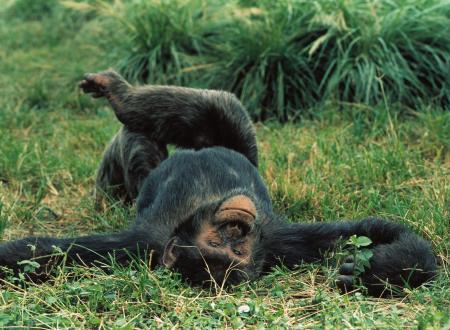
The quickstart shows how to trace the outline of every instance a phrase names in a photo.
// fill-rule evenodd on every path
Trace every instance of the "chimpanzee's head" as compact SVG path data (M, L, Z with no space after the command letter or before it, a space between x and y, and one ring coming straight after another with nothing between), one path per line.
M216 203L201 207L197 212L180 226L166 245L162 261L166 267L172 268L181 273L182 277L193 284L210 284L214 283L219 286L233 284L252 279L258 276L261 270L264 257L260 245L261 234L256 207L250 198L244 195L236 195Z

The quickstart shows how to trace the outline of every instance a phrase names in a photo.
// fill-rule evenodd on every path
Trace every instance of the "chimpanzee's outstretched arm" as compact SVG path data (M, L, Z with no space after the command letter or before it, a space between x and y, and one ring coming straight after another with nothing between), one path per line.
M257 150L255 134L250 118L240 102L234 95L223 91L207 90L168 86L147 86L133 87L114 71L109 70L94 74L86 74L80 85L84 92L91 93L93 97L106 97L115 111L117 117L129 130L146 134L150 139L165 144L174 144L180 147L198 149L211 146L222 146L240 152L257 167Z
M26 264L20 263L21 261L30 260L37 262L40 266L34 272L28 275L32 279L46 279L52 268L60 263L65 257L68 264L78 263L90 266L99 262L107 262L109 253L114 256L114 259L120 263L125 262L135 256L144 256L152 250L159 248L150 241L148 233L143 233L136 231L126 231L117 234L97 235L73 238L65 238L61 239L48 237L29 237L22 239L8 242L0 245L0 266L6 267L13 270L16 273L23 270ZM157 256L152 260L157 262ZM0 269L0 278L2 278L2 272Z
M325 252L334 248L340 239L346 239L353 235L369 237L374 244L369 247L373 253L370 262L370 266L361 276L362 283L367 286L370 294L378 296L385 293L385 281L395 286L405 286L416 287L429 280L435 275L436 265L435 258L428 242L416 235L403 225L388 221L375 218L371 218L356 222L317 223L311 224L289 224L274 230L273 234L267 238L266 246L267 252L267 268L281 262L290 268L303 262L311 262L320 260ZM353 273L354 265L353 260L348 260L341 267L341 274L338 278L337 283L340 288L350 288L354 282Z

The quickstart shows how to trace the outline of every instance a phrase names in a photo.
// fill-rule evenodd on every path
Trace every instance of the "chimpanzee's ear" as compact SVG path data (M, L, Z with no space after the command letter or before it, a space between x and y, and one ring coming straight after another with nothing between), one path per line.
M162 262L165 267L169 268L173 267L173 266L177 260L178 256L178 254L176 250L176 246L178 242L178 236L173 236L166 245L164 251Z

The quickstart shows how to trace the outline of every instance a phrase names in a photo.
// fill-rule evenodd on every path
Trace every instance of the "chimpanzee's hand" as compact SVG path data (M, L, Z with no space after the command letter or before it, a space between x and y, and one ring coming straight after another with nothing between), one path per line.
M355 265L353 256L348 256L344 261L339 270L339 274L340 274L337 278L336 283L337 287L341 290L341 292L345 293L350 291L353 290L355 282L355 273L354 275Z

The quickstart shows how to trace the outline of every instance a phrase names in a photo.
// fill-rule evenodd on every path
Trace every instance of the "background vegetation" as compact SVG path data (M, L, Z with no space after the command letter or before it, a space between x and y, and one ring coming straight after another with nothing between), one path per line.
M373 299L360 294L341 295L333 288L334 266L306 265L293 272L280 268L256 282L244 284L229 292L191 288L182 282L176 274L160 269L151 272L143 262L126 268L110 263L110 275L101 269L61 268L52 281L38 286L11 278L0 284L0 327L71 328L219 327L330 328L446 328L450 325L449 242L450 169L449 62L449 3L444 1L213 1L64 1L3 0L0 18L0 233L5 240L31 235L72 236L85 233L113 231L124 227L135 212L115 204L103 211L94 210L91 197L95 172L103 147L119 126L106 104L81 95L76 86L84 72L96 72L112 65L134 81L226 88L239 94L256 119L277 118L256 125L261 153L261 171L279 212L287 214L291 221L319 221L346 218L355 219L375 214L408 224L415 231L431 241L439 260L441 272L436 282L413 291L406 290L404 298L391 300ZM289 118L298 120L281 126L278 122Z
M111 4L95 1L88 5L67 1L65 5L97 13L103 18L110 18L124 34L121 42L111 48L125 52L118 66L131 79L147 82L173 83L221 88L234 92L243 100L255 119L277 118L282 121L297 117L302 110L326 102L360 102L372 105L400 104L404 107L413 107L424 102L448 106L450 99L450 6L447 1L438 0L400 1L337 0L308 1L304 0L218 1L190 0L173 0L169 1L130 1Z

